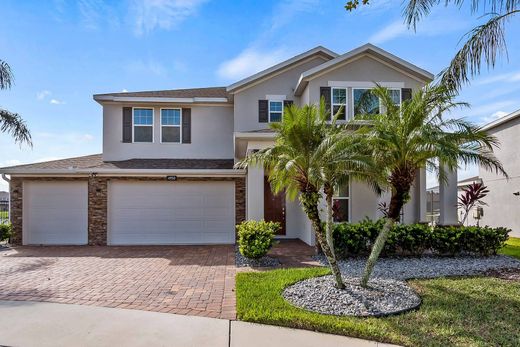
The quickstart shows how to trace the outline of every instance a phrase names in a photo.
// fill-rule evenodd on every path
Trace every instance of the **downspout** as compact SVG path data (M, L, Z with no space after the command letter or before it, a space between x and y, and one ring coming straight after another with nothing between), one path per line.
M8 178L7 177L5 173L2 173L1 178L2 176L2 179L8 183L9 183L12 181Z

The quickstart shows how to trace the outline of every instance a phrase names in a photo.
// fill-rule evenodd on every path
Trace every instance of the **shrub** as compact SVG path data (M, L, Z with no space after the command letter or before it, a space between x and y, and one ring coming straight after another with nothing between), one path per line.
M426 250L430 248L430 242L432 233L431 228L428 224L420 223L414 224L396 224L392 228L387 241L383 250L384 254L389 255L411 255L418 256L423 254Z
M11 224L4 224L0 223L0 241L4 241L9 239L11 236Z
M503 227L492 228L487 226L483 227L471 226L438 226L433 230L432 245L432 249L437 253L443 255L454 255L462 253L472 253L487 256L497 253L498 250L503 247L511 230Z
M274 243L274 236L280 228L280 223L250 220L241 223L236 226L238 233L238 241L240 253L247 258L258 259L265 256Z
M419 256L428 251L441 255L447 255L451 256L470 253L485 256L496 254L499 249L503 247L511 230L504 228L479 227L475 226L437 226L433 228L425 224L395 224L391 229L382 254L386 256L393 255L408 255ZM334 232L335 251L339 258L368 255L377 236L384 224L384 220L372 221L368 219L358 223L340 223L335 225Z

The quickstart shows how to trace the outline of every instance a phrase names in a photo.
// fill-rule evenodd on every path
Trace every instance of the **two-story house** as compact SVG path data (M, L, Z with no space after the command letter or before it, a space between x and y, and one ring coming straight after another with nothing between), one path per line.
M280 121L284 116L284 106L293 103L297 105L318 103L322 96L333 111L343 106L345 120L353 117L361 95L377 83L391 89L396 103L410 97L412 92L432 80L432 74L375 46L368 44L341 55L322 47L317 47L226 87L98 94L93 99L103 106L103 154L3 168L0 173L10 175L11 211L15 244L85 244L108 245L203 244L235 243L235 224L246 219L262 219L279 221L283 227L278 238L299 238L310 245L314 243L313 231L298 202L289 199L283 194L273 195L262 167L250 167L246 170L233 169L234 163L253 151L273 144L275 133L269 130L269 123ZM378 204L382 199L363 183L353 181L338 190L335 199L337 221L355 221L378 217ZM426 212L426 188L425 171L417 175L410 202L405 206L404 222L424 221ZM371 112L379 112L379 99L373 98Z

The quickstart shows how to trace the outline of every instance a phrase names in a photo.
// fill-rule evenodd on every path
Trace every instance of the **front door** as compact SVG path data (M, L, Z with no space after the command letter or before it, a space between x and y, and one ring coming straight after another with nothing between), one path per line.
M285 192L281 192L275 195L272 191L267 176L264 179L264 217L265 221L271 221L280 223L281 227L277 235L286 235L285 207Z

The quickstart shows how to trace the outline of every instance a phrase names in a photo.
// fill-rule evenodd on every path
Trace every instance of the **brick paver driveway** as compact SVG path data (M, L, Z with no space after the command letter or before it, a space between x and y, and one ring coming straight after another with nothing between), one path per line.
M142 247L20 247L13 249L0 251L0 300L19 300L42 301L126 308L231 319L236 318L234 286L235 272L233 246L164 246Z

